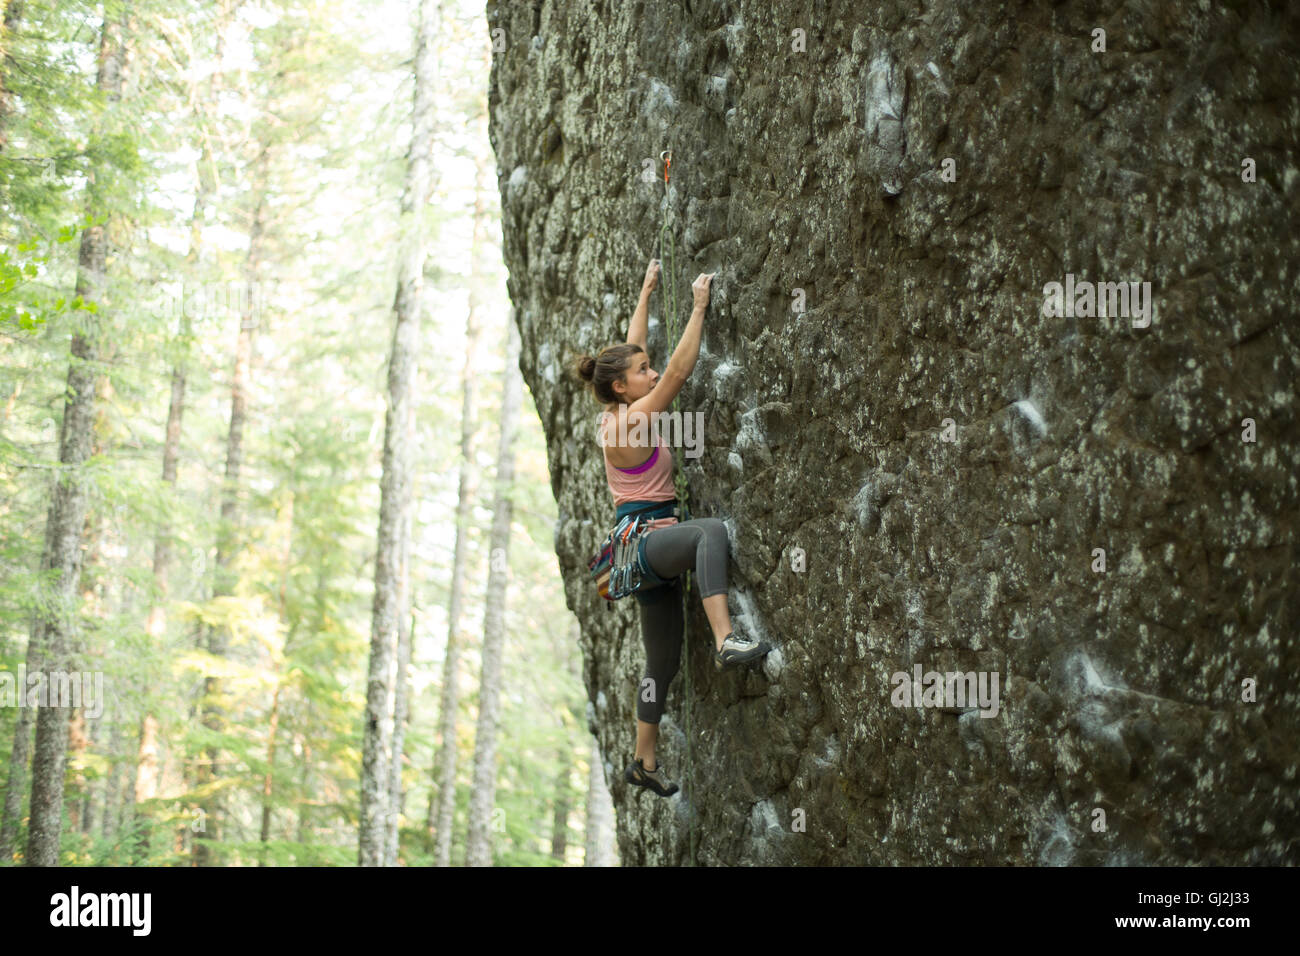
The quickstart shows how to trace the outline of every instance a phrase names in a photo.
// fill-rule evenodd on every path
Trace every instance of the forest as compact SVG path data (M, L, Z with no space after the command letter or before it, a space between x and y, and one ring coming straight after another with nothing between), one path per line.
M0 675L0 860L5 865L178 866L613 865L613 809L587 727L574 618L565 610L551 541L556 515L537 410L521 376L502 263L497 172L487 134L490 43L480 6L430 0L4 0L0 66Z

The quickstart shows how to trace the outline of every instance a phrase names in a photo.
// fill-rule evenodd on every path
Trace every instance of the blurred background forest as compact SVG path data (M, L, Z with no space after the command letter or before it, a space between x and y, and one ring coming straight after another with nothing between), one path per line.
M566 610L551 538L555 515L542 428L517 368L501 259L497 177L485 120L491 42L480 6L428 0L130 0L6 0L0 49L0 671L14 678L0 688L0 862L96 865L613 865L613 811L591 754L574 620ZM102 693L73 708L24 706L20 675L58 669L102 677Z

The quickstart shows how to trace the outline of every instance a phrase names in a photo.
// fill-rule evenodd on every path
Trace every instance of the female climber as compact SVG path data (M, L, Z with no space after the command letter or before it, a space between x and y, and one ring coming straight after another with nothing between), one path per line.
M654 573L668 583L636 592L646 661L646 676L638 690L635 760L624 773L628 782L668 797L679 789L656 763L655 750L659 723L665 707L666 691L678 670L683 634L682 586L678 576L692 568L698 576L702 604L715 637L715 665L720 669L749 662L765 655L771 648L732 627L727 604L727 533L721 519L709 517L680 522L674 515L651 520L645 541L645 557ZM704 315L708 304L712 274L701 274L693 284L694 307L688 323L662 375L651 368L646 350L648 301L658 281L659 261L651 258L625 344L608 346L595 357L583 354L575 363L575 370L605 407L601 420L600 442L604 449L606 476L616 507L629 503L660 504L675 501L673 454L655 426L657 416L668 410L697 363Z

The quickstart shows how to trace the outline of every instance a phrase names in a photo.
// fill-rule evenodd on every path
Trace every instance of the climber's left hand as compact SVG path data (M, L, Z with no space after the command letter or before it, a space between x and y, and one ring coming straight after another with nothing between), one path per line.
M659 276L660 266L659 260L651 258L649 262L643 284L643 290L648 291L652 291L657 285Z

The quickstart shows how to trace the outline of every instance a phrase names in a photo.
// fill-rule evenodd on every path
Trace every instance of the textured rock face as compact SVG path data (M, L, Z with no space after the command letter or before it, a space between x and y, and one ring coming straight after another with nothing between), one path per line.
M1300 109L1293 84L1300 24L1284 3L1245 19L1214 4L937 4L740 2L572 2L487 5L498 46L492 73L492 140L498 157L509 287L525 344L521 365L549 435L549 463L560 514L555 540L569 605L580 619L591 725L604 751L624 862L655 865L688 863L692 828L700 864L1273 864L1297 861L1300 650L1295 566L1300 432L1296 417ZM778 647L761 669L716 674L698 593L690 596L693 768L686 766L685 673L672 683L658 754L684 791L666 800L624 784L644 655L634 601L607 610L586 576L585 559L614 516L594 432L598 405L565 376L568 358L623 340L665 214L677 241L676 283L684 325L695 275L716 270L700 359L682 395L683 410L705 413L705 454L687 462L693 514L723 518L731 535L731 614ZM998 678L996 707L934 699L928 671ZM1117 296L1106 316L1088 314L1089 284L1134 282L1126 312ZM651 300L650 355L657 370L667 361L661 291ZM674 149L672 183L665 191L656 157Z

